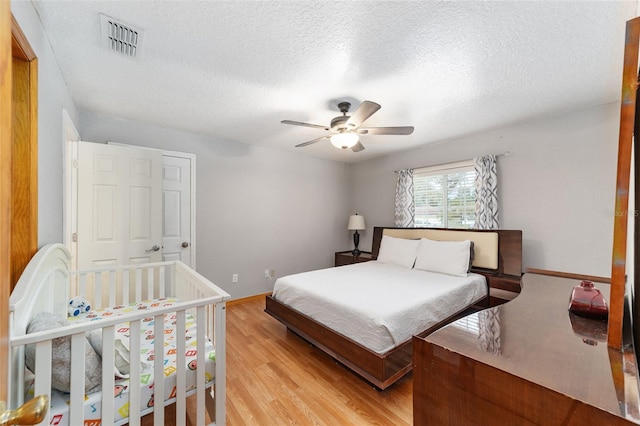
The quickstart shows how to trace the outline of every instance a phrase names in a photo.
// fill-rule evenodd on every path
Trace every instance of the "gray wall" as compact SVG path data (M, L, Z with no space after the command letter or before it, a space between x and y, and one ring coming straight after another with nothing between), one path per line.
M18 2L14 1L11 5L12 12L38 58L38 140L38 246L40 247L48 243L63 241L63 143L62 110L66 109L74 123L78 125L78 114L61 73L37 14L31 2L24 1Z
M507 229L519 229L523 231L523 268L529 267L605 276L610 276L611 268L613 221L619 116L619 103L599 107L487 132L359 163L352 166L352 208L365 215L369 229L363 236L362 244L365 248L371 245L371 230L374 225L394 225L395 170L433 165L469 159L479 155L494 154L510 151L512 155L498 158L499 186L499 200L501 208L501 227Z
M333 266L333 252L350 248L347 226L349 211L349 174L347 165L296 154L211 138L171 129L81 112L81 133L83 140L94 142L110 141L196 154L197 172L197 270L237 298L266 292L272 290L274 279L264 279L264 269L276 269L276 278L287 274ZM239 274L239 283L232 283L233 273Z
M270 290L274 282L263 278L264 268L275 269L277 275L330 266L334 251L351 247L350 236L345 230L348 215L356 211L365 216L369 229L362 234L361 248L370 249L373 225L392 225L395 184L393 170L431 165L467 159L483 154L510 151L512 155L499 158L501 214L502 228L522 229L524 233L524 266L609 276L610 270L619 106L613 104L466 137L349 166L299 155L244 145L87 113L78 114L31 2L12 2L12 11L39 59L39 245L63 241L63 150L62 109L66 109L86 140L98 142L112 141L196 153L198 168L198 269L237 298ZM240 283L232 285L230 276L239 273Z

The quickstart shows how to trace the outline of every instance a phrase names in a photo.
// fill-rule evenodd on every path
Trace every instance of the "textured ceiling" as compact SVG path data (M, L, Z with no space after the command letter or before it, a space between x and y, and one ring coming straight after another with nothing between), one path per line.
M619 100L625 23L636 15L637 2L519 2L309 1L54 1L34 1L78 110L105 114L241 142L346 162L353 162L489 129ZM339 114L336 103L348 99L356 107L363 99L380 103L383 108L366 122L366 126L416 126L412 136L361 136L365 151L337 150L326 140L301 149L293 145L324 135L321 129L281 125L283 119L325 124ZM99 12L145 31L139 58L132 60L108 51L101 42Z

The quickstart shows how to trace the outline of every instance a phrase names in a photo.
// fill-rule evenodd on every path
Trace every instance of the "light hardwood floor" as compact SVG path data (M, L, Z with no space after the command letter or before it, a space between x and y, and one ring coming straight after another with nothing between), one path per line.
M379 391L285 328L282 324L263 312L265 303L263 297L227 306L227 424L232 425L349 425L390 425L399 426L412 424L412 380L410 375L384 391Z

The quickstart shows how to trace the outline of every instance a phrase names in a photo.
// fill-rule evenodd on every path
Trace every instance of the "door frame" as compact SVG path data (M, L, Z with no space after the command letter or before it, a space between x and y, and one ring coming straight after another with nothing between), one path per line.
M38 228L38 114L38 61L34 51L11 11L10 1L0 1L0 401L7 401L8 370L9 300L10 292L24 269L37 250Z
M8 358L9 308L9 303L11 268L11 171L12 163L11 148L12 84L11 51L11 15L9 2L0 2L0 405L8 400L8 374L9 362Z
M64 163L63 211L63 242L66 246L71 256L71 270L77 269L77 243L76 239L77 227L77 173L78 143L80 140L80 135L67 110L63 108L62 115L62 132Z
M189 159L191 163L190 183L191 187L190 207L190 237L191 253L190 258L191 268L196 270L196 155L191 153L179 152L128 144L107 141L107 144L111 145L141 148L162 152L162 156L171 156L181 158ZM65 151L70 153L65 157L68 165L65 171L65 180L69 184L64 186L70 192L68 212L65 212L65 224L69 225L64 233L64 237L68 247L73 247L73 250L77 250L77 243L74 239L74 236L77 232L77 219L73 221L68 217L68 213L75 214L77 218L78 207L77 172L72 172L77 169L74 166L74 160L77 161L77 148L71 148ZM68 143L69 142L65 142L65 147Z
M12 127L11 131L12 151L11 179L12 183L11 194L12 199L11 226L11 290L38 248L38 58L15 18L11 14L12 70L12 87L14 91L12 101Z

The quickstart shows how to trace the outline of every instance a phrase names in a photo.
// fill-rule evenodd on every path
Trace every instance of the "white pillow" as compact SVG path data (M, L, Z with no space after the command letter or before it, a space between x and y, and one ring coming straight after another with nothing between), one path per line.
M420 241L400 238L396 238L387 236L383 236L381 242L380 248L377 260L381 262L401 266L408 268L412 268L415 262L418 245Z
M457 242L451 241L436 241L423 238L419 243L415 265L415 269L441 273L455 276L466 277L469 267L471 241L467 240Z

